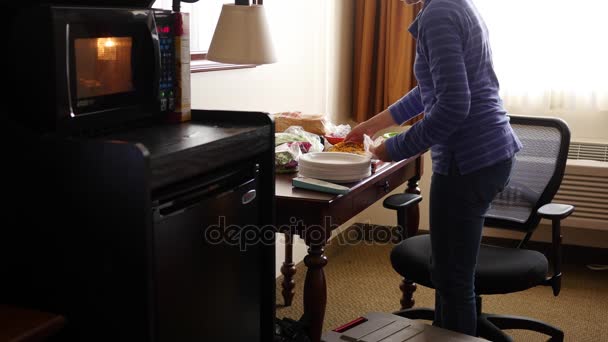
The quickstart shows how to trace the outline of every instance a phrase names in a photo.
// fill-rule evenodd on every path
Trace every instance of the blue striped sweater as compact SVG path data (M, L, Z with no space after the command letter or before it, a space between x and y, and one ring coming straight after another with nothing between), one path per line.
M433 171L447 176L453 157L461 174L466 174L512 157L522 146L511 127L499 94L499 83L494 72L487 28L471 0L426 0L423 9L408 29L417 41L414 71L419 85L389 107L389 111L395 121L400 124L424 112L424 118L402 134L386 140L387 151L393 160L409 158L430 148L433 162Z

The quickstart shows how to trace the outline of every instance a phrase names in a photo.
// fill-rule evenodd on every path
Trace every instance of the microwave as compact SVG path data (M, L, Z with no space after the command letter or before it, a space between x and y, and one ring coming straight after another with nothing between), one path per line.
M171 11L150 8L90 7L75 7L39 5L18 10L13 13L9 25L10 54L5 56L10 88L8 99L11 115L17 122L42 133L59 131L72 133L109 129L148 119L160 118L174 110L178 86L176 78L176 38L179 34L179 22Z

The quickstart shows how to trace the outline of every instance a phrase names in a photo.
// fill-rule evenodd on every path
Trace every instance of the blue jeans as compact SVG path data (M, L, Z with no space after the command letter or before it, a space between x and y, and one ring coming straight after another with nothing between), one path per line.
M436 290L435 312L434 325L444 328L475 336L477 319L474 282L475 271L484 222L484 217L493 199L508 183L512 165L512 158L465 175L460 175L454 162L449 175L433 174L430 191L430 232L432 253L431 260L431 278Z

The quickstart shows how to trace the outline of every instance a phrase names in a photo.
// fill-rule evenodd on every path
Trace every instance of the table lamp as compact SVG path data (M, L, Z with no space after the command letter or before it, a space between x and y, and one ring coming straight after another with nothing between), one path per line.
M268 64L276 62L276 57L264 8L261 0L254 0L254 4L250 5L249 0L235 0L235 4L224 4L207 54L207 59L212 61L229 64ZM178 12L180 0L173 0L173 11ZM181 0L191 3L199 0Z

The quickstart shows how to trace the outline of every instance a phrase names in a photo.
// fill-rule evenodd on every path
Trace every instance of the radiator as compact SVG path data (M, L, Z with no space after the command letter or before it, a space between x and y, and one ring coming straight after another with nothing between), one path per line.
M553 202L571 204L575 206L575 211L571 216L563 221L563 226L577 228L582 228L608 231L608 144L598 143L582 143L572 142L570 147L565 174L561 185L555 197Z

